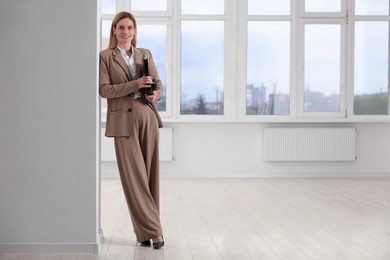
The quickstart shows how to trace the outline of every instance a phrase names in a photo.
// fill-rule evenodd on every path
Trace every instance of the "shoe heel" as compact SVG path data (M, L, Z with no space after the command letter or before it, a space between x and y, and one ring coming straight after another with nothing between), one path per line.
M153 243L153 248L156 249L160 249L164 246L165 242L164 244L164 239L162 235L162 237L163 241L159 242Z
M151 245L151 244L150 240L145 240L147 241L140 242L140 246L146 247L150 247Z

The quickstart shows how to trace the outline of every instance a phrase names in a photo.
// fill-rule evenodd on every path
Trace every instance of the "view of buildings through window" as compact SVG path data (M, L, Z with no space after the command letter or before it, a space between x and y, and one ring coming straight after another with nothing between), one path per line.
M246 111L247 115L288 115L290 112L290 33L291 21L248 21L247 30L247 76Z
M304 69L305 67L304 76L304 112L340 112L340 91L342 86L340 85L341 79L341 41L340 37L341 33L341 26L338 24L305 24L305 32L304 53L305 58Z
M225 5L224 0L200 0L196 1L190 0L181 0L181 32L180 65L181 69L180 78L180 114L184 115L193 114L206 115L224 115L224 37L225 23L222 17L225 12ZM212 16L215 20L205 17L206 16ZM194 15L198 17L194 20Z
M358 115L388 115L390 112L389 97L390 90L389 79L389 73L390 69L389 64L389 36L390 34L388 21L357 21L355 24L355 50L354 55L355 65L354 76L354 113Z
M354 43L354 113L358 115L390 115L390 68L389 57L390 43L389 39L390 31L388 15L390 15L389 4L389 0L379 0L375 1L365 0L355 0L355 13L360 19L354 23L355 36ZM374 18L377 16L385 16L385 19Z
M343 105L353 100L353 115L389 115L390 110L389 97L389 53L390 17L388 0L251 0L246 0L246 14L242 13L236 15L244 17L245 23L239 24L238 31L245 31L246 38L240 40L245 42L246 66L238 69L238 73L244 73L245 82L237 81L238 85L234 86L240 91L245 90L245 104L235 97L228 100L236 100L238 106L244 106L246 116L262 115L291 116L291 105L296 103L303 113L343 113ZM226 56L226 41L233 40L226 26L227 14L225 1L236 0L172 0L180 2L180 10L167 10L177 5L169 4L171 0L123 0L124 4L120 7L116 6L118 0L102 0L102 48L106 48L111 20L116 11L124 6L135 12L139 24L138 45L151 50L163 82L164 92L163 98L158 104L159 111L177 110L179 115L224 115L226 110L226 67L235 65L225 64ZM178 70L167 70L167 55L178 57ZM173 43L177 38L179 49L174 49L167 43ZM168 77L177 78L174 84L167 86ZM291 8L299 1L303 11ZM346 7L354 6L354 10L345 11ZM178 16L177 20L172 19L174 11ZM298 30L293 30L294 23L298 23ZM352 40L346 32L353 31ZM352 57L347 55L353 46ZM169 35L173 31L180 35ZM178 100L173 100L173 92ZM293 39L298 39L295 46ZM171 100L171 107L166 101Z
M224 25L222 21L195 21L183 21L181 25L181 72L180 76L181 80L181 87L180 110L181 114L210 114L219 115L223 114L224 108L224 90L223 86L224 80L224 56Z

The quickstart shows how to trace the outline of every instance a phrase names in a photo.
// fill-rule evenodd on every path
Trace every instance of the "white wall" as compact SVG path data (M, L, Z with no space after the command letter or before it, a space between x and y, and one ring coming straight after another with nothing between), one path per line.
M34 0L8 0L0 1L0 181L0 252L94 252L98 245L99 208L98 197L98 163L96 150L97 120L97 65L97 1L93 0Z
M204 124L194 123L165 123L166 127L172 127L176 129L173 138L173 146L174 162L161 162L161 177L292 177L327 177L336 176L340 177L357 176L390 176L390 124L367 123L363 124L292 124L228 123L214 124L208 123ZM267 162L263 161L263 129L270 126L311 127L315 126L322 127L357 127L359 131L357 137L357 160L353 162ZM115 163L103 162L102 177L118 177L117 168Z
M285 124L166 124L175 128L173 149L175 161L161 164L161 176L166 177L274 177L294 177L301 176L305 177L344 176L390 176L390 124L337 124L333 126L357 127L359 131L357 137L357 162L331 162L321 163L317 162L309 163L295 162L291 163L283 162L265 162L262 155L263 143L263 128L271 126L287 126ZM332 126L331 124L287 124L292 127L303 126Z

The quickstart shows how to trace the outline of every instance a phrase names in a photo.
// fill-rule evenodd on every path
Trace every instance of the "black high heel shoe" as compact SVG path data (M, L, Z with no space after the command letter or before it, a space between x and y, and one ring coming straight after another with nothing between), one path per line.
M140 245L144 247L150 247L151 245L151 244L150 240L145 240L147 241L140 242Z
M153 248L156 249L161 249L164 245L164 239L162 235L162 237L163 241L154 243L153 241Z

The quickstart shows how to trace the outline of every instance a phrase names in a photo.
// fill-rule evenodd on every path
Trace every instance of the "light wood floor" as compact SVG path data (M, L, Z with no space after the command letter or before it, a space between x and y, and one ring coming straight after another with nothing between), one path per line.
M0 259L33 260L104 260L138 259L147 260L227 259L232 260L308 260L390 260L390 178L319 178L287 179L161 179L161 214L166 245L161 251L136 246L129 215L127 210L119 180L115 179L106 179L102 181L102 226L105 238L101 254L55 255L20 255L0 254Z

